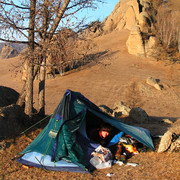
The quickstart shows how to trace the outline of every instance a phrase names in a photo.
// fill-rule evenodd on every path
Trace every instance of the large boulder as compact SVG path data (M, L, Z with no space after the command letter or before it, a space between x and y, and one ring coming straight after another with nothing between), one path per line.
M0 55L0 59L6 59L14 57L18 55L18 54L17 50L9 46L5 45L2 49Z
M172 123L171 122L171 126L168 130L162 137L160 141L160 142L157 152L161 153L162 152L168 151L169 152L180 152L180 119L177 119L176 122Z
M150 122L150 118L146 112L144 112L146 111L142 109L139 107L135 107L137 108L132 108L129 114L130 117L134 120L136 120L134 121L141 124L144 123L149 123Z
M131 32L126 43L126 45L128 49L129 54L135 55L140 57L144 57L145 55L144 43L141 35L141 31L140 31L139 27L136 26Z
M24 121L25 119L25 115L23 109L19 106L14 104L4 107L0 108L0 138L14 137L12 136L17 135L22 131Z
M162 137L158 148L157 152L160 152L158 153L166 151L170 146L171 145L172 137L173 133L171 131L167 131Z
M19 93L12 89L8 87L0 86L0 107L2 107L10 105L14 103L16 103L16 101L17 101L19 97Z

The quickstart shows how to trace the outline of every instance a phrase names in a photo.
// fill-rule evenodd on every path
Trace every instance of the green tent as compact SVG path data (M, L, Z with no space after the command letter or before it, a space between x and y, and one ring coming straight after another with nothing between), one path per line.
M23 156L18 159L19 162L26 165L49 169L52 170L63 171L86 172L90 170L86 156L87 152L90 152L98 146L98 144L88 139L86 132L86 128L92 126L99 124L97 123L105 122L110 124L114 127L120 132L121 131L131 136L143 144L153 149L154 149L153 143L149 131L146 129L126 124L121 122L120 120L110 116L102 111L102 110L78 92L74 92L67 89L61 101L54 112L48 124L31 144L19 154L23 154ZM86 151L82 146L82 142L84 147L86 147Z

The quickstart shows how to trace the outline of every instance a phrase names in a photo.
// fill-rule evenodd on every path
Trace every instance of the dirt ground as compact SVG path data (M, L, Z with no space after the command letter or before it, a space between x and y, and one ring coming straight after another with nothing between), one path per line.
M146 124L136 124L139 126L145 127L151 131L152 135L165 133L170 125L161 122L164 119L168 119L174 122L180 117L180 64L173 64L169 62L158 62L152 59L142 58L131 55L127 53L126 43L129 33L126 29L121 31L115 31L109 34L98 37L93 40L93 50L89 53L93 54L93 62L84 69L80 69L73 73L53 79L46 80L46 114L51 114L59 103L66 89L80 92L91 101L97 105L105 105L111 108L116 104L122 101L128 105L129 98L136 97L141 102L141 106L151 118L153 122ZM36 168L24 169L21 164L11 160L11 158L25 148L30 142L26 136L21 136L13 140L7 140L11 146L1 153L0 160L0 175L1 179L88 179L103 179L108 178L106 174L111 172L115 174L109 178L113 179L180 179L180 153L162 153L152 152L140 153L129 160L129 162L134 162L140 164L136 167L115 165L111 168L103 170L98 170L91 174L85 174L65 172L54 172ZM19 61L18 57L15 58L0 60L0 86L6 86L20 92L24 82L20 79L20 75L15 76L14 67L18 65ZM159 80L159 84L164 88L160 91L146 84L146 80L149 76ZM129 90L132 82L135 82L138 88L138 93L131 94ZM36 108L37 96L37 81L35 81L34 94L34 102ZM37 132L31 132L30 136L33 134L32 140L36 137Z

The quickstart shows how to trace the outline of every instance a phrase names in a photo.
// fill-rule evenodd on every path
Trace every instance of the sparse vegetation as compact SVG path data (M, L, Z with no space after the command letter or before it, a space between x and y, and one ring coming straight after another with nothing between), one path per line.
M180 88L179 84L180 64L172 64L172 68L168 69L164 62L159 62L149 61L129 55L124 47L129 33L123 30L122 32L114 32L95 39L98 47L94 46L95 52L84 58L98 58L108 49L109 57L103 59L108 65L107 67L100 63L86 70L62 77L47 81L46 98L46 109L48 114L52 113L64 92L67 88L76 90L84 94L96 104L101 103L105 104L110 107L116 102L119 102L123 97L127 105L134 107L142 106L145 107L152 120L149 124L140 124L144 127L149 129L152 134L164 134L170 125L161 120L168 117L174 123L173 131L179 132L179 107L180 102L175 93L170 86L176 87L177 93L179 92ZM157 180L164 179L168 179L179 180L180 174L180 153L171 153L143 152L132 157L128 162L138 163L137 167L115 165L111 168L101 170L97 170L91 174L86 174L67 172L61 172L47 171L44 169L34 168L25 168L13 158L33 141L42 129L42 127L12 139L6 139L2 141L2 145L0 151L0 180L9 179L72 179L107 179L107 173L113 173L110 179L136 179L140 180L149 179ZM9 61L1 61L0 78L2 84L13 88L20 92L22 85L22 81L9 75L9 68L16 58ZM161 91L148 87L144 91L148 93L144 96L142 101L138 88L138 83L146 79L150 75L161 80L166 87ZM78 50L78 46L75 42L72 49L68 48L60 52L56 49L59 45L58 43L52 45L52 56L57 55L58 57L65 56L63 63L66 64L66 58L69 62L72 56L75 59L80 57L80 65L84 62L81 58L86 52L75 53L76 47ZM61 61L57 62L54 58L54 65L61 67ZM134 78L137 78L131 82L126 90L127 82ZM139 66L132 66L135 62ZM67 39L63 44L69 43ZM167 79L165 73L169 73ZM158 148L158 142L154 146ZM37 99L33 103L37 104ZM163 45L161 50L164 50ZM126 96L123 95L126 91ZM35 84L37 87L37 80ZM159 1L153 0L158 3ZM92 50L90 46L89 50Z
M159 55L158 53L159 58L158 59L166 60L167 59L173 61L180 61L179 54L179 42L180 26L179 22L180 12L173 9L169 7L170 5L162 0L154 1L156 0L152 1L153 7L153 12L155 20L154 27L155 25L155 31L154 33L158 41L158 47Z
M138 87L137 83L137 79L136 81L135 79L131 81L129 86L127 88L125 94L126 100L126 104L128 104L131 108L138 107L142 107L143 103Z

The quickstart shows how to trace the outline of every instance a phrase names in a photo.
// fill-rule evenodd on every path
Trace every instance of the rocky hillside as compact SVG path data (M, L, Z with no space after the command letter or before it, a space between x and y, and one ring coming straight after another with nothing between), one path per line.
M5 45L1 50L0 55L0 59L7 59L13 57L14 57L18 54L17 50L9 46Z
M21 52L22 50L22 48L23 50L26 46L22 44L13 43L9 44L4 43L0 43L0 59L6 59L14 57L18 55L20 51Z
M180 50L180 43L178 40L178 35L180 27L179 19L180 15L180 8L174 8L175 1L168 4L164 1L142 0L120 0L115 7L112 13L106 18L102 24L94 23L94 27L90 26L90 31L89 35L95 37L100 35L109 33L113 31L119 31L123 29L126 29L130 31L130 34L126 44L129 54L135 55L140 57L144 57L158 59L162 56L161 50L167 55L164 56L168 57L168 53L172 55L170 52L172 49L176 51Z

